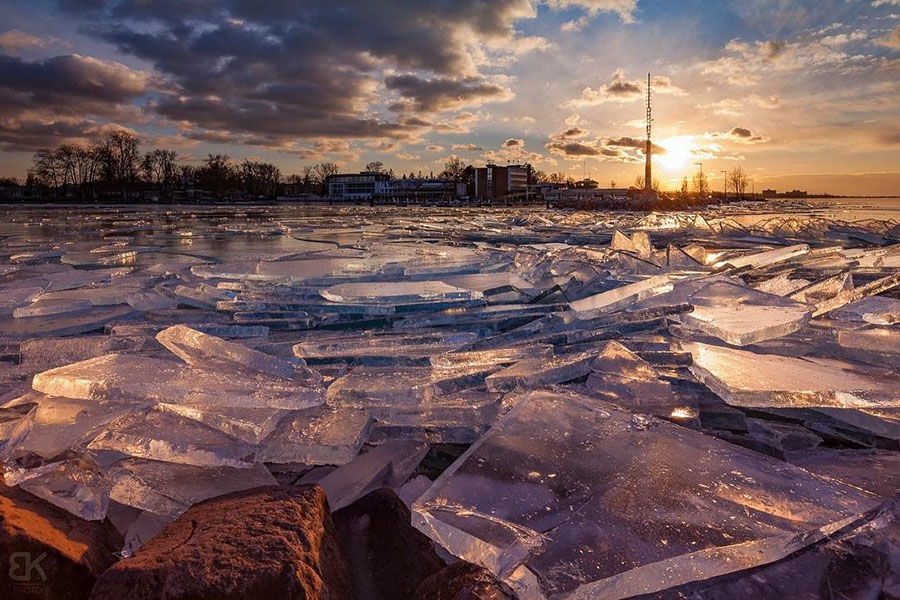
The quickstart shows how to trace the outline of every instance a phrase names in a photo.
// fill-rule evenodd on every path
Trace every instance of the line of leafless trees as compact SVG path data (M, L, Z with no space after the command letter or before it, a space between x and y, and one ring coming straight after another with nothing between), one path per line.
M53 197L65 197L88 200L103 196L116 195L126 200L151 191L163 200L188 191L211 195L220 198L274 198L280 195L323 194L327 177L340 171L338 165L332 162L304 166L299 174L284 176L275 164L250 160L236 161L224 154L209 154L198 167L180 161L176 151L154 148L142 153L140 137L126 131L116 130L108 133L94 145L64 144L57 147L40 149L34 155L25 185L41 189L41 193Z

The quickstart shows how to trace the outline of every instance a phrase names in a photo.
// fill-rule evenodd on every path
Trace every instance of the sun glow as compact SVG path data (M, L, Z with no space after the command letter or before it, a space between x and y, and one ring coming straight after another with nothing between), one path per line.
M681 170L689 166L692 159L693 153L696 147L693 140L693 136L677 136L660 141L659 145L665 149L665 153L658 155L657 159L664 169L672 171Z

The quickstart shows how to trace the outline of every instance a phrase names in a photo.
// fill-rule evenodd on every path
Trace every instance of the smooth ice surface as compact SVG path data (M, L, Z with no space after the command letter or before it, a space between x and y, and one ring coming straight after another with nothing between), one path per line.
M489 390L497 392L508 391L516 389L530 389L545 385L564 382L579 378L589 373L591 364L597 356L597 351L588 351L581 353L555 356L551 358L538 358L521 361L488 376L485 381Z
M333 302L372 302L383 303L387 302L400 303L433 300L466 300L482 298L483 294L478 291L456 287L440 281L414 281L416 282L364 283L349 283L332 286L320 291L323 298Z
M835 311L831 316L840 319L856 320L881 325L889 325L900 324L900 299L883 296L872 296L849 304Z
M643 299L673 290L669 277L661 274L635 283L629 284L579 300L570 302L571 309L579 312L592 311L600 312L618 310Z
M683 343L683 349L691 353L693 360L692 373L725 401L732 405L752 407L843 407L847 408L878 407L900 407L900 377L885 370L831 359L799 358L771 355L698 343Z
M756 268L765 267L792 259L808 253L811 250L807 244L798 244L790 246L757 253L746 254L739 257L724 259L715 265L718 267L727 266L735 269L748 268L746 267Z
M481 385L485 380L485 376L499 368L492 365L468 365L457 367L445 368L423 367L356 367L336 381L328 388L327 395L328 403L334 405L363 407L367 408L385 406L414 406L423 404L438 396Z
M204 407L222 406L289 409L294 410L323 404L325 391L317 384L308 386L302 382L279 381L264 377L255 377L233 372L216 372L190 368L171 361L135 356L112 354L49 370L35 375L32 385L34 389L49 395L85 399L126 400L186 404Z
M554 597L600 585L610 590L595 597L622 597L664 589L687 577L686 581L756 566L784 556L775 551L751 552L745 546L772 539L785 544L785 538L848 519L877 505L877 499L851 487L824 481L800 469L680 426L624 411L611 404L575 395L542 391L532 393L454 463L414 505L414 525L456 556L482 565L515 584L526 597ZM629 580L628 571L642 569L640 576ZM690 555L705 552L700 561Z
M109 498L117 502L173 520L194 504L206 499L241 490L267 485L274 485L278 482L263 465L239 469L227 466L207 468L185 464L176 464L136 458L117 461L109 470L110 489Z
M210 467L225 466L243 468L251 468L255 457L255 450L253 446L193 420L161 410L149 410L130 414L112 422L88 444L88 448L95 450L112 450L135 457L167 462Z
M741 346L787 335L799 329L809 320L812 310L809 306L772 294L768 294L726 281L713 281L690 293L686 299L694 307L691 312L675 315L672 319L732 344Z
M161 331L156 337L157 341L189 365L196 367L215 371L234 372L248 372L289 379L309 378L311 374L302 364L298 364L248 348L240 344L222 339L182 325L177 325Z
M236 407L220 406L207 407L179 404L160 403L156 406L161 410L165 410L202 423L236 438L254 444L259 443L273 431L280 421L289 411L283 409L273 408Z

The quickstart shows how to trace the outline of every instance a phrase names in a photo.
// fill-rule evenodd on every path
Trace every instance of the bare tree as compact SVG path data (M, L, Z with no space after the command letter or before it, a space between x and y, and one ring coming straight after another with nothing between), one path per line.
M332 162L323 162L314 166L315 179L318 183L324 185L328 177L338 174L340 169L336 163Z
M466 168L465 163L459 158L455 156L451 156L445 163L443 172L441 173L441 177L457 182L461 181Z
M692 183L693 189L696 195L702 198L706 198L709 194L709 187L707 178L704 173L700 172L692 177Z
M680 190L679 189L678 197L683 200L688 198L689 194L689 185L687 175L683 179Z
M33 155L33 161L32 172L36 181L40 184L56 189L64 182L64 167L58 153L54 150L47 148L41 148Z
M749 184L749 178L748 176L741 166L737 166L728 173L728 184L736 196L743 198L744 195Z
M127 196L131 186L137 179L140 169L139 138L131 132L120 130L108 132L95 148L105 181L112 185L119 187L123 196Z
M365 165L365 171L374 172L380 172L384 170L384 163L380 161L371 161Z

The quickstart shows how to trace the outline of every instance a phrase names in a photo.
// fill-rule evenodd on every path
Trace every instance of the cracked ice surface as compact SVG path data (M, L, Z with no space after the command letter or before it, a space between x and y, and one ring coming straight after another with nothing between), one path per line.
M871 476L890 469L900 452L900 318L900 225L888 215L843 222L810 205L715 206L692 213L569 212L526 208L191 206L8 207L0 221L0 458L4 480L88 520L113 516L130 552L196 501L260 484L322 482L335 508L377 487L392 487L409 503L428 489L417 510L424 530L446 549L494 569L528 597L549 597L575 590L584 597L629 595L680 585L683 574L699 580L787 555L865 510L874 496L889 496L898 478ZM792 465L801 465L832 480L817 479Z

